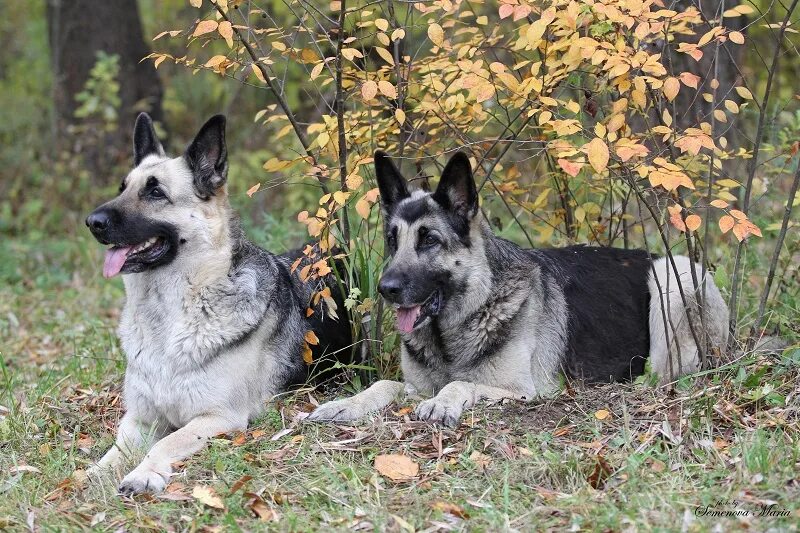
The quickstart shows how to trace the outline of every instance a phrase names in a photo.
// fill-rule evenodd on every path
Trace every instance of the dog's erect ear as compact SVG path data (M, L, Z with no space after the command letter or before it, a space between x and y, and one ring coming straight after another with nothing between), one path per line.
M476 215L478 208L478 194L473 176L470 162L468 156L462 152L458 152L448 161L436 190L432 198L443 207L469 219Z
M385 213L391 213L396 203L409 196L407 183L385 152L381 151L376 151L374 157L374 162L377 181L380 193L380 197L381 205Z
M206 199L215 194L226 183L228 166L225 139L225 130L226 120L223 115L216 115L209 119L202 127L187 149L185 155L185 159L193 174L194 184L199 197Z
M134 128L133 139L134 166L138 166L145 157L149 155L156 155L164 157L165 153L162 146L157 137L151 117L146 113L140 113L137 117Z

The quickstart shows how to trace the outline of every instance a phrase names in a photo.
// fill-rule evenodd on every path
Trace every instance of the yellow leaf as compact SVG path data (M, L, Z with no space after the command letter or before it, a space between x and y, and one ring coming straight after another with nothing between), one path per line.
M677 95L680 89L680 83L678 78L673 77L669 77L664 81L663 92L668 101L672 101Z
M212 32L216 30L218 26L217 22L213 20L202 20L197 26L191 37L195 37Z
M324 62L321 62L316 65L312 69L310 74L310 78L312 81L316 79L321 73L323 69L325 64Z
M231 23L228 21L223 21L219 23L218 28L219 33L225 40L229 48L233 48L233 31Z
M748 100L752 100L753 98L752 93L746 88L745 87L737 86L735 89L738 95L742 98Z
M212 487L201 485L196 485L192 491L192 496L201 503L209 507L220 509L224 509L225 507L223 501Z
M399 124L404 124L406 118L406 114L403 110L399 108L395 110L395 117Z
M381 18L375 20L375 25L379 30L383 31L387 31L389 26L389 22L385 19Z
M745 40L743 34L737 31L732 31L734 32L729 33L728 38L734 43L739 45L743 44Z
M273 48L279 51L283 52L287 50L287 46L283 42L277 41L271 43L272 48Z
M394 59L389 51L385 48L380 47L376 47L375 49L380 57L390 65L393 66L395 65Z
M442 28L438 23L433 23L428 26L427 33L429 39L437 46L442 46L444 39L444 33Z
M732 216L725 215L720 218L719 222L719 226L723 234L731 230L735 226L735 221Z
M189 2L192 7L199 8L202 6L202 0L189 0Z
M375 470L382 475L394 481L409 481L417 477L419 473L419 465L406 455L394 454L383 454L375 457L374 464Z
M349 61L353 61L355 57L360 58L364 58L363 54L357 49L353 48L343 48L341 51L342 56L349 60Z
M217 66L222 63L227 59L226 56L222 55L216 55L212 57L203 65L206 67L212 68Z
M702 220L699 216L695 214L690 214L692 215L687 216L685 220L685 224L687 228L691 231L696 231L700 227Z
M608 410L602 409L595 412L595 418L599 420L603 420L608 419L611 413Z
M480 103L486 101L490 99L494 96L495 92L495 86L491 83L485 83L478 88L476 97L476 101Z
M607 167L609 160L609 150L607 145L602 139L595 137L592 141L585 146L584 150L588 157L589 162L596 172L603 172Z
M402 28L398 28L393 31L391 35L391 39L392 41L396 41L405 37L405 30Z
M739 107L734 101L730 100L725 100L724 104L727 110L732 113L736 114L739 113Z
M369 101L373 99L377 95L378 89L378 85L374 80L369 80L363 84L361 89L362 97L365 101Z
M266 79L264 78L263 74L260 69L256 64L252 64L251 66L252 70L257 78L257 79L263 83L266 83Z
M382 94L389 98L394 99L397 97L396 89L393 84L385 80L381 80L378 84L378 88L381 94Z
M258 191L260 187L261 183L256 183L256 184L249 188L246 192L246 193L248 197L252 197L254 193Z
M485 16L480 16L476 18L476 24L479 25L487 25L488 23L488 17L484 15Z
M723 200L717 199L714 200L710 202L710 205L722 209L729 207L729 203Z

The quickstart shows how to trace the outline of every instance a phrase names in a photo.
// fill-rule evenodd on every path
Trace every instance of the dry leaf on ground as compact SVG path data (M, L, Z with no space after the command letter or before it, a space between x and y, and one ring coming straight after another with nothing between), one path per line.
M408 481L418 476L419 472L419 465L407 456L399 454L388 454L384 455L379 455L375 457L374 468L382 475L394 481Z

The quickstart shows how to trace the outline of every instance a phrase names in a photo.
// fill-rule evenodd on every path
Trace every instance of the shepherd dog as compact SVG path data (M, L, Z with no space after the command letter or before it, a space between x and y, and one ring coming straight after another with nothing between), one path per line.
M629 380L646 372L646 363L662 383L700 368L700 347L724 351L727 341L729 312L709 272L685 256L659 257L642 250L577 245L550 249L525 249L494 234L479 209L478 193L468 156L459 151L446 164L435 192L413 191L387 155L378 151L374 163L380 195L389 258L378 285L379 293L395 308L397 329L401 338L401 368L405 384L384 379L352 397L322 404L308 417L314 421L348 421L358 419L408 395L428 397L415 408L417 418L448 426L456 426L463 412L482 400L516 399L526 401L553 396L567 377L590 383Z
M134 167L121 182L118 196L94 210L85 221L97 241L107 246L102 274L108 279L121 273L126 296L117 331L127 362L123 392L125 415L119 420L115 445L88 471L91 476L117 470L138 450L147 451L144 459L122 479L118 489L123 495L161 491L171 477L172 464L193 455L214 435L246 430L249 422L263 412L269 400L307 378L308 367L304 357L306 333L311 329L319 340L311 352L314 359L337 353L345 361L352 338L348 319L333 320L337 299L342 310L342 294L332 282L333 303L327 312L321 307L306 319L313 293L324 280L305 283L292 273L293 258L301 254L275 255L247 241L229 202L227 187L228 165L224 115L214 116L204 124L181 157L167 158L148 114L140 114L134 128Z

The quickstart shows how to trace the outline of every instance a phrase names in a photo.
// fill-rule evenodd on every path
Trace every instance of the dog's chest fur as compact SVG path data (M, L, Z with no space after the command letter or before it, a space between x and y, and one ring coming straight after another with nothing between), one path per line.
M128 360L125 382L125 400L129 409L148 413L174 427L180 427L199 414L224 411L252 417L263 409L263 402L281 389L278 349L290 352L281 341L288 345L294 335L286 335L294 320L291 312L284 322L276 321L275 299L268 294L260 279L270 278L269 273L243 268L217 278L211 283L194 283L178 272L167 275L146 274L126 281L127 300L121 317L119 335Z

